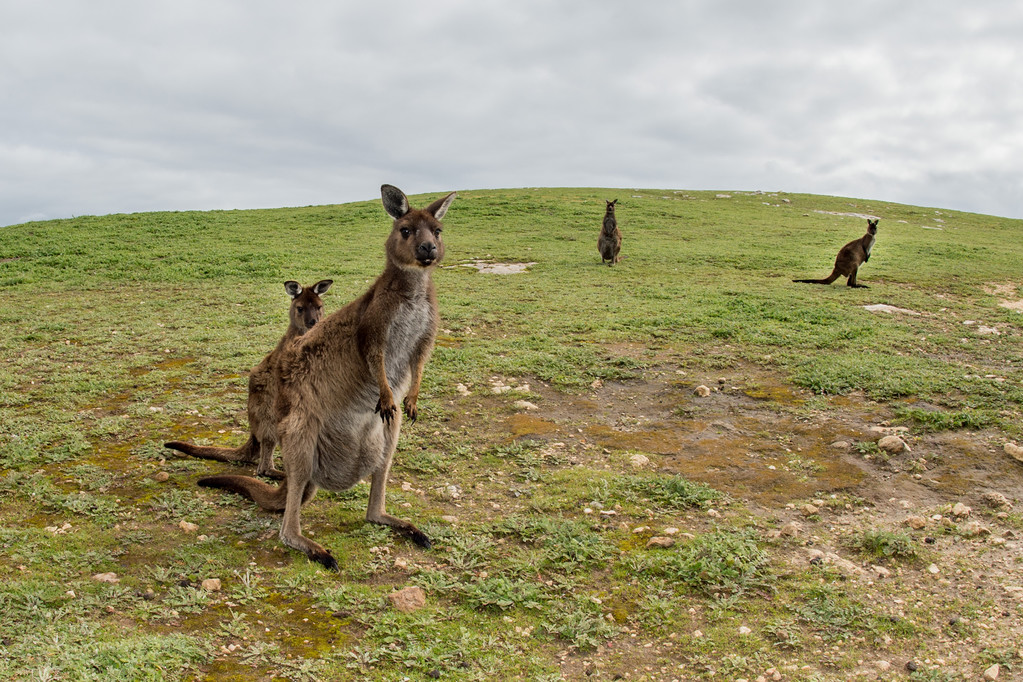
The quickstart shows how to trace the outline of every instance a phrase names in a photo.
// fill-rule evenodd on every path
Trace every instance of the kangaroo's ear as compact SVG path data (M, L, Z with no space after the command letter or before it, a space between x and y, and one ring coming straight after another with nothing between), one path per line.
M317 295L321 295L329 289L333 282L334 281L330 279L326 279L318 282L314 285L313 290Z
M286 291L290 297L294 299L302 293L303 287L296 281L286 281L284 284Z
M446 196L437 200L430 204L425 210L439 220L443 218L452 202L457 196L457 192L452 192Z
M409 212L409 206L407 197L400 189L391 185L385 184L381 186L382 201L386 212L395 220L399 219Z

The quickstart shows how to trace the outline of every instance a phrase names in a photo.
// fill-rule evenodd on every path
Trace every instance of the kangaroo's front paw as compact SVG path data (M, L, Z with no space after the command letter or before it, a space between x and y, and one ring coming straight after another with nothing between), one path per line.
M378 401L375 411L380 414L381 418L384 423L390 424L397 414L397 408L392 399L385 406L383 399Z
M403 405L405 413L410 421L410 423L415 423L418 415L417 406L417 401L414 397L410 399L407 395L403 401Z

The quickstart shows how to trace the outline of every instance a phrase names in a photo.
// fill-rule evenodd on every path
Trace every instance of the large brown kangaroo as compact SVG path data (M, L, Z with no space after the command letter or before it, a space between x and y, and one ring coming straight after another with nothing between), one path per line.
M622 239L617 223L615 213L615 206L618 200L606 201L606 211L603 219L602 228L598 240L598 249L601 255L602 263L607 262L610 267L620 260L619 255Z
M250 435L246 443L236 448L201 446L179 441L166 442L164 446L192 456L225 462L252 463L258 460L257 475L280 479L284 477L284 472L273 467L273 454L277 441L277 427L274 415L274 406L277 389L274 371L285 346L292 340L308 331L322 318L323 302L320 296L326 292L334 281L326 278L305 289L296 281L288 281L283 284L292 301L289 311L289 327L276 346L249 374L247 407Z
M286 478L277 488L252 477L225 475L199 479L199 486L225 489L247 496L265 510L284 511L280 535L282 542L330 569L338 570L338 563L326 548L301 535L300 508L321 487L339 492L371 476L367 521L392 527L426 549L431 546L430 539L413 524L385 512L386 484L403 417L397 403L414 423L423 369L432 351L438 323L437 301L431 274L444 255L440 221L457 194L451 193L422 209L410 209L406 195L396 187L383 184L381 191L384 208L395 221L386 243L385 270L363 295L329 316L284 349L275 374L277 387L275 416Z
M868 220L868 226L866 234L862 237L844 245L838 253L832 273L825 279L796 279L792 282L823 284L830 284L840 276L847 276L847 286L861 288L869 288L865 285L858 284L856 279L859 266L868 261L876 238L878 219Z

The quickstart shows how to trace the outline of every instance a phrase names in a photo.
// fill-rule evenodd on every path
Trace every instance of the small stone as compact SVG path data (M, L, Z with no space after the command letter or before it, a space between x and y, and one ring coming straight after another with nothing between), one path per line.
M707 397L711 394L711 390L705 385L700 385L694 390L694 394L700 397Z
M961 518L969 516L972 510L970 507L958 501L952 508L951 513L953 516Z
M202 589L209 592L213 592L220 591L222 587L221 579L215 578L207 578L202 581L201 585Z
M164 471L160 471L153 474L152 479L157 482L164 482L169 480L170 476L168 472Z
M702 638L703 634L701 630L698 629L693 631L693 637L698 638Z
M800 533L803 527L798 523L793 521L785 524L780 528L780 535L788 537L797 537Z
M453 524L457 523L458 520L456 516L450 515L443 515L439 518L446 523Z
M851 442L841 440L831 443L831 447L842 450L849 450L852 446Z
M934 565L933 563L929 565L927 569L929 573L933 575L937 575L940 571L939 567L935 564Z
M424 591L418 586L409 587L390 593L387 598L393 607L398 611L404 613L410 613L418 610L424 607L426 602L426 596Z
M663 530L663 533L668 536L672 536L677 535L680 531L680 529L675 527L668 527Z
M185 520L181 520L178 525L181 530L187 533L195 532L199 528L196 524L189 522Z
M675 544L675 540L673 538L662 536L654 536L649 539L646 545L646 549L655 548L670 548Z
M717 510L713 509L709 509L707 512L707 515L712 518L720 518L721 514Z
M871 570L880 578L885 578L890 577L891 571L884 567L876 565L872 565Z
M636 453L630 456L629 460L632 467L638 467L636 468L643 467L649 465L650 461L648 457L644 455Z
M978 537L992 534L990 530L977 521L972 521L963 525L959 532L966 537Z
M879 660L875 662L875 666L878 670L883 672L890 670L891 666L891 662L884 660Z
M805 504L801 506L801 511L804 516L812 516L818 513L819 510L818 507L812 504Z
M740 636L746 636L751 635L752 631L749 627L745 626L739 626L738 632Z
M1012 508L1012 504L1006 496L1001 493L993 491L989 491L984 493L982 497L987 504L994 508Z
M905 451L909 451L910 449L903 439L898 436L892 435L881 437L877 444L880 449L890 454L898 454Z
M1013 443L1006 443L1004 446L1004 451L1011 457L1019 462L1023 462L1023 448Z
M916 515L906 517L904 523L911 528L917 530L923 529L927 525L927 521L924 517Z
M998 679L1000 672L1000 664L994 664L985 670L983 674L983 680L993 681Z
M408 560L403 557L396 557L393 565L395 569L403 570L408 568Z
M525 410L529 411L540 410L539 406L529 401L523 400L518 400L513 403L513 407L517 409Z
M104 573L99 573L92 576L93 580L100 582L110 583L112 584L119 583L119 578L116 573L110 572L106 572Z
M466 397L470 396L471 394L470 390L463 384L459 383L456 387L456 392L458 392L461 396Z
M598 378L591 383L591 388L596 390L600 388L604 385L603 384L602 380Z

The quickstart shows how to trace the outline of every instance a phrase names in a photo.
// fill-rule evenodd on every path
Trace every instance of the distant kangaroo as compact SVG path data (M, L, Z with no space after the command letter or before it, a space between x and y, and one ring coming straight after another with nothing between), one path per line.
M277 426L274 417L274 406L277 389L274 376L274 371L286 345L312 328L322 318L323 302L320 296L326 292L334 281L326 278L305 289L296 281L286 281L283 286L292 300L289 312L290 325L277 345L258 365L251 370L249 378L247 407L250 435L246 443L236 448L200 446L178 441L166 442L165 447L177 450L192 456L226 462L253 463L258 459L257 475L280 479L285 473L273 467L273 454L277 441Z
M601 255L602 263L606 262L610 266L618 262L622 239L621 233L618 228L615 213L615 206L618 200L606 201L606 209L600 234L598 240L598 249Z
M300 508L321 487L339 492L371 476L367 521L393 527L423 548L431 547L430 539L413 524L385 512L386 485L402 421L399 401L410 420L415 421L422 373L433 347L439 319L432 271L444 255L440 221L457 195L453 192L422 209L411 209L404 192L390 185L381 186L383 206L395 222L385 245L386 263L383 272L362 296L325 318L311 330L284 348L274 376L276 385L275 416L286 478L276 487L247 476L223 475L199 479L199 486L225 489L247 496L265 510L284 512L280 540L328 569L338 570L338 563L326 548L301 535Z
M865 285L858 284L856 279L859 266L868 261L876 238L878 219L868 220L868 226L866 234L862 237L846 244L839 250L832 273L825 279L795 279L794 282L822 284L830 284L840 276L847 276L847 286L861 288L869 288Z

